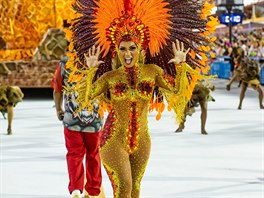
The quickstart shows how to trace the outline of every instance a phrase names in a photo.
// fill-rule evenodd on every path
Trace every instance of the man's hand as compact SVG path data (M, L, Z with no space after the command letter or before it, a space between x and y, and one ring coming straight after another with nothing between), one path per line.
M57 116L60 121L62 121L64 117L64 111L62 110L57 110Z

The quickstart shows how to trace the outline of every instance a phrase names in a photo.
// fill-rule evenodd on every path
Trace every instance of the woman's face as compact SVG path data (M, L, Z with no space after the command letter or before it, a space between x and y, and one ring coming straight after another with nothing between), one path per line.
M138 60L138 49L136 45L133 41L122 41L119 45L119 54L121 63L126 67L133 67L136 63Z

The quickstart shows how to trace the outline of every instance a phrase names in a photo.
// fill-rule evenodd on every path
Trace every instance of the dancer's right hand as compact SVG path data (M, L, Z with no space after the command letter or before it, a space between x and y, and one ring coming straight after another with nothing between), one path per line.
M61 122L63 120L64 116L64 111L62 110L57 110L57 117Z
M98 57L99 57L101 51L100 50L100 46L99 46L96 48L94 44L93 47L89 48L88 53L85 53L84 55L86 60L86 64L89 68L93 68L98 66L103 63L105 62L101 61L98 61Z

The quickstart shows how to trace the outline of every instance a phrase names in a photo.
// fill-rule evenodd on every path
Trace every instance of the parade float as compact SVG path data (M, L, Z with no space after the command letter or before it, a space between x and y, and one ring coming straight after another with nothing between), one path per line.
M71 10L71 0L55 0L51 1L41 0L37 1L33 0L0 0L0 74L0 81L2 85L15 85L24 88L41 88L50 87L50 82L61 57L65 55L68 43L65 37L64 29L63 29L65 21L69 18Z

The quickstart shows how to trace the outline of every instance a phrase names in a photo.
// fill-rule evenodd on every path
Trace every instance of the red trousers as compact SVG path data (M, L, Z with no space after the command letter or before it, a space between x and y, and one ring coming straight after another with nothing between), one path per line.
M69 179L69 184L68 188L70 193L74 190L79 189L82 193L84 185L84 167L83 160L85 155L85 159L86 177L87 181L85 185L85 188L89 195L95 196L100 194L100 189L102 180L101 169L101 163L99 153L99 132L94 133L84 132L80 132L72 131L64 127L65 142L67 150L67 154L66 156L68 169Z

